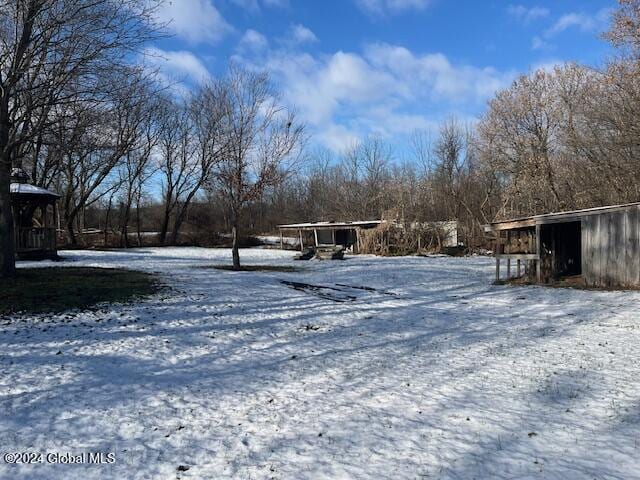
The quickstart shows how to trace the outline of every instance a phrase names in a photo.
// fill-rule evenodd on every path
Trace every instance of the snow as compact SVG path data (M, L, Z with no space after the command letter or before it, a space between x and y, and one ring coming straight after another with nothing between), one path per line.
M158 272L171 289L139 304L111 306L80 313L6 319L0 322L0 451L87 452L116 452L114 465L5 465L0 459L0 478L131 479L217 478L276 479L490 478L601 479L639 478L640 364L639 292L600 292L534 287L491 286L493 261L487 258L351 257L344 261L293 262L295 252L261 249L242 250L241 257L246 264L295 265L305 270L296 273L223 271L199 267L231 262L229 249L149 248L114 252L62 251L68 261L57 265L119 266Z

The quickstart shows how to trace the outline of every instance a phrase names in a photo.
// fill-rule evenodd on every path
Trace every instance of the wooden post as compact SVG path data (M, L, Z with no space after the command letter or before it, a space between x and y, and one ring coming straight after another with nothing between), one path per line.
M511 278L511 259L509 258L507 258L507 280L510 280Z
M521 276L521 261L522 260L518 259L516 265L516 270L517 278L520 278Z
M499 282L500 280L500 258L498 257L496 257L496 282Z
M536 253L538 257L536 261L536 278L538 283L542 283L542 267L541 263L542 261L542 257L541 232L541 225L537 224L536 227Z
M317 229L314 229L314 233L315 245L317 247L319 246L318 241Z
M555 240L556 232L556 227L555 225L551 227L551 233L552 231L551 240L551 270L550 274L552 278L555 276L556 268L556 244Z
M300 245L301 252L304 251L304 246L303 242L302 229L299 229L299 233Z
M281 228L280 231L280 248L281 250L284 249L283 244L283 232Z
M335 229L333 229L331 230L332 234L332 240L333 246L336 246L336 233Z

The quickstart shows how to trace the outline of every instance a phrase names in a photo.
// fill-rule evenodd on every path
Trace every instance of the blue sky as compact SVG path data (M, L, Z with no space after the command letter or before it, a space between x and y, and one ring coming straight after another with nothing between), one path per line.
M392 144L402 143L416 129L436 129L439 121L453 115L464 121L473 121L485 110L487 101L497 89L508 86L518 74L568 61L600 65L610 53L609 46L598 37L607 26L615 0L498 1L492 0L171 0L158 13L160 20L167 22L172 36L150 47L147 61L157 64L166 77L179 81L187 88L221 74L230 60L253 68L268 69L283 94L283 101L296 109L307 125L314 143L338 151L367 135L380 135Z

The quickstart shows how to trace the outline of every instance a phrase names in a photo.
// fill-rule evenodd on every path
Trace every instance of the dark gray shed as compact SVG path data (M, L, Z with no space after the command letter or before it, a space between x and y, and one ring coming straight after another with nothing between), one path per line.
M547 283L558 278L579 275L586 286L623 287L640 287L640 202L628 204L546 214L491 223L485 226L485 231L495 234L496 280L500 279L501 261L506 261L507 278L512 278L512 262L515 262L515 276L528 275L539 283Z

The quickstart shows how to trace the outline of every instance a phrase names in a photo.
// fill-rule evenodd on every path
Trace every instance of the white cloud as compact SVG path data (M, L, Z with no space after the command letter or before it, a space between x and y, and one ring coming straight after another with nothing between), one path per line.
M339 51L327 58L317 59L307 54L295 54L275 55L268 60L267 68L279 76L284 86L283 91L290 103L296 105L307 121L315 125L330 123L338 110L344 113L354 107L366 105L373 101L380 101L391 92L395 91L394 78L389 73L375 70L359 55Z
M548 16L550 12L547 8L536 6L531 7L527 7L522 5L509 5L507 9L508 14L517 19L525 23L529 23L531 22Z
M530 71L534 72L540 70L544 71L548 73L553 73L556 68L563 66L566 62L559 60L555 59L552 59L536 63L530 66Z
M358 142L362 138L359 134L349 129L342 125L336 124L329 124L317 133L317 137L321 144L327 148L336 152L343 152Z
M296 108L303 120L307 122L316 139L329 148L338 150L358 139L373 133L391 138L408 134L417 129L433 128L439 119L454 111L463 116L468 116L487 100L497 89L507 86L515 76L515 72L500 72L490 67L481 68L470 65L452 63L445 55L437 53L416 54L404 47L385 44L371 44L361 53L338 51L330 55L313 55L285 49L272 50L254 58L236 58L247 66L271 71L283 94L285 101Z
M589 32L591 33L604 30L608 25L612 9L604 8L592 14L581 12L570 12L562 15L548 28L540 35L533 37L531 45L532 50L537 50L546 51L552 50L556 47L550 42L554 37L570 29L577 29L583 32Z
M266 37L260 33L252 29L248 29L245 33L241 39L239 45L239 50L246 50L259 51L264 49L268 47L268 41Z
M463 102L483 100L491 96L495 91L509 82L512 77L511 73L504 74L490 67L480 68L469 65L452 65L445 55L439 53L433 54L415 55L407 49L403 47L384 44L373 44L366 49L366 56L373 65L384 70L394 73L398 83L412 92L421 92L422 97L427 93L432 100L445 100L451 102Z
M586 31L592 30L595 26L595 20L590 16L585 14L575 13L569 13L560 17L547 32L547 35L551 36L561 32L571 27L577 27L581 30Z
M554 48L553 45L538 36L534 36L532 40L531 49L534 50L551 50Z
M285 8L289 6L289 0L232 0L235 4L248 11L252 13L257 13L261 11L262 7L273 8Z
M357 6L364 12L369 15L376 16L383 16L391 14L397 14L412 10L415 11L420 11L424 10L432 3L431 0L355 0Z
M300 24L296 24L291 27L291 34L293 41L300 44L305 43L313 43L318 41L318 39L312 30Z
M224 36L233 31L233 27L225 20L210 0L168 0L162 4L157 13L158 21L167 24L168 29L191 44L206 43L215 43L221 40Z
M579 13L573 12L562 15L545 33L545 37L551 37L564 31L571 28L577 28L582 31L587 32L592 32L603 28L607 25L611 11L607 8L600 10L594 14Z
M165 81L174 83L179 82L201 83L209 79L211 75L205 66L193 53L186 51L166 51L153 47L145 49L143 62L151 68L156 68Z
M289 6L289 0L262 0L264 5L270 7L284 8Z

